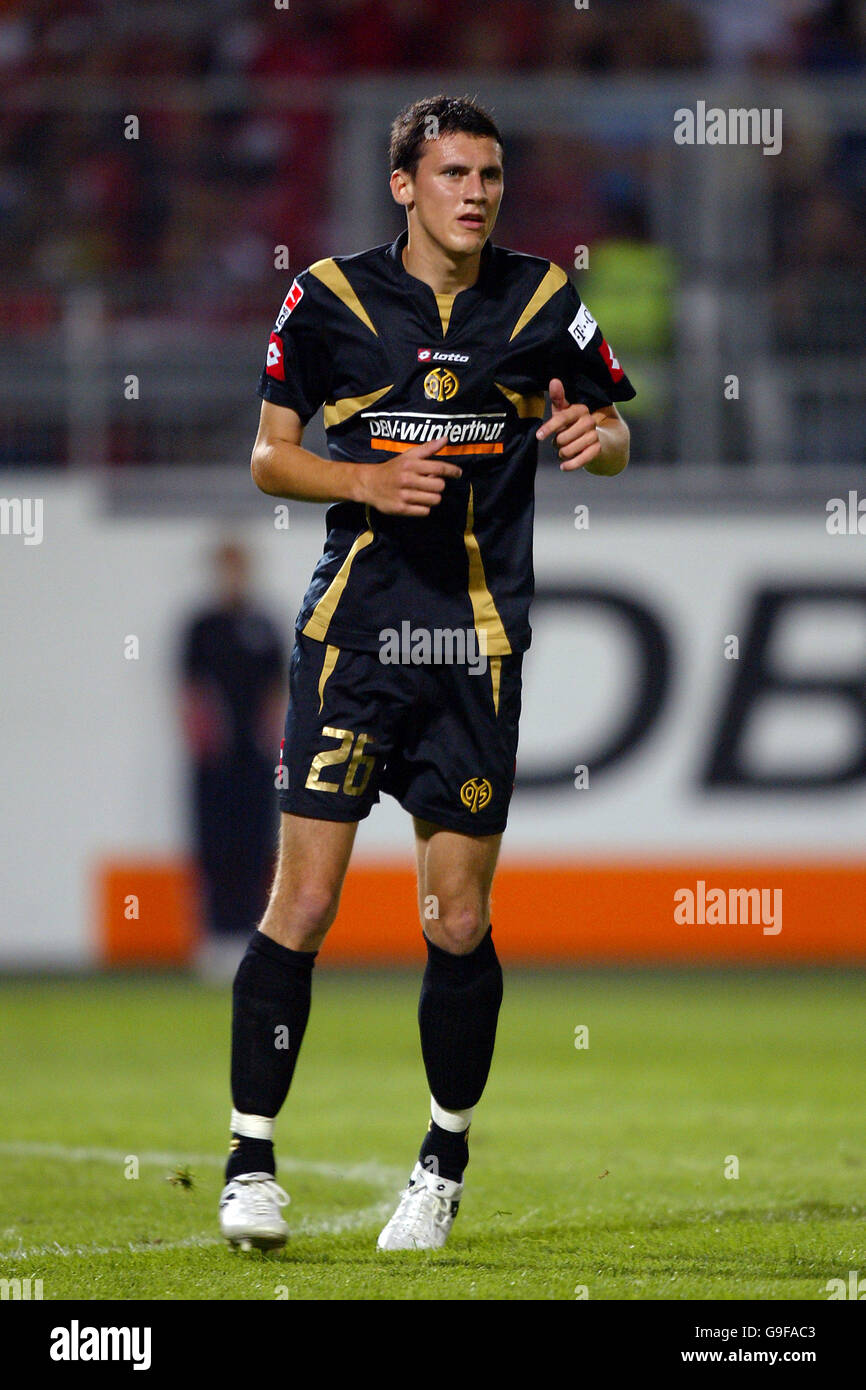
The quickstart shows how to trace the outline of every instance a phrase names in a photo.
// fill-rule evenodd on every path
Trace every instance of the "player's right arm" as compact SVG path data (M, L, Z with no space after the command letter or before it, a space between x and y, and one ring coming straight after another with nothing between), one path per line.
M462 470L456 465L432 457L445 440L443 435L398 454L383 463L363 464L322 458L301 446L304 428L300 415L292 409L263 399L258 432L251 458L251 473L256 486L268 495L314 502L349 501L371 506L384 513L412 516L426 516L440 502L446 479L461 477Z

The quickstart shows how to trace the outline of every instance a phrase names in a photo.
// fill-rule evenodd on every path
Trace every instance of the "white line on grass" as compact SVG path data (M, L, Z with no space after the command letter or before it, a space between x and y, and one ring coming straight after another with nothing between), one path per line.
M155 1242L140 1241L111 1246L93 1244L62 1246L58 1242L24 1249L20 1244L14 1249L0 1250L0 1259L34 1259L49 1256L88 1258L95 1255L159 1253L190 1248L206 1248L224 1245L224 1239L209 1235L192 1235L178 1240ZM291 1172L306 1173L334 1180L365 1183L396 1197L396 1187L406 1178L402 1170L371 1163L340 1165L315 1161L289 1158L280 1160L280 1168ZM121 1150L99 1147L74 1147L48 1143L0 1141L0 1155L72 1163L107 1163L123 1165L132 1155ZM387 1202L384 1198L374 1204L329 1218L292 1218L292 1235L299 1236L337 1234L380 1222L393 1208L393 1198ZM180 1154L157 1151L142 1151L134 1155L141 1165L172 1168L182 1164L207 1168L223 1168L224 1157L212 1154Z
M193 1166L223 1168L226 1160L223 1156L212 1154L182 1154L158 1151L125 1151L99 1147L73 1147L49 1143L0 1141L0 1155L21 1158L39 1158L73 1163L104 1162L123 1165L130 1157L135 1157L141 1165L164 1167L175 1167L181 1164ZM280 1169L289 1172L306 1173L340 1181L356 1181L391 1190L395 1182L399 1184L406 1179L403 1170L370 1162L344 1165L282 1156L279 1162Z
M0 1260L30 1260L53 1256L88 1258L99 1255L164 1253L186 1249L203 1249L227 1245L223 1238L201 1233L175 1240L158 1242L132 1241L119 1245L78 1244L71 1246L63 1246L56 1242L51 1244L0 1251ZM292 1239L297 1237L338 1234L380 1223L391 1212L393 1203L385 1201L332 1218L303 1218L293 1221L287 1249L291 1253Z

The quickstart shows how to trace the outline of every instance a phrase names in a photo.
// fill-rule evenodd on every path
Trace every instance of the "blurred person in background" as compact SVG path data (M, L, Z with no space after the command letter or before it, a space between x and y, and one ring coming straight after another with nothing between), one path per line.
M705 30L710 67L727 71L775 72L802 69L847 70L863 67L866 20L862 0L765 0L759 4L752 0L681 0L699 19Z
M266 904L275 851L278 816L274 772L284 713L286 655L281 634L269 616L256 603L250 594L250 558L239 543L224 541L212 552L216 597L188 621L182 637L180 660L182 726L189 755L192 823L195 857L200 878L202 914L207 935L201 966L210 973L233 970Z
M640 184L628 178L601 180L607 187L607 228L594 242L589 251L587 272L581 281L581 290L613 341L628 341L636 363L629 374L639 393L630 408L630 426L634 445L656 461L668 460L673 443L668 426L669 394L665 377L653 368L670 357L674 342L674 307L677 301L679 272L673 251L652 237L645 191Z

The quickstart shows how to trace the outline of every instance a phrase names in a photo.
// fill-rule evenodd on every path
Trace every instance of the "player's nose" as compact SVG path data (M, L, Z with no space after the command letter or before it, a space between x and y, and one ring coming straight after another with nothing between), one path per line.
M464 198L468 201L475 202L486 203L487 197L483 181L480 172L476 171L469 175L463 190Z

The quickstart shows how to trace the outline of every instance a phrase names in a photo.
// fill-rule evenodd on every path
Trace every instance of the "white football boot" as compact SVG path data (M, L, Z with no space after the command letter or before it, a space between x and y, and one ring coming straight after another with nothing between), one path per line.
M377 1247L381 1250L439 1249L445 1245L458 1210L464 1184L444 1178L424 1168L419 1162L415 1165L406 1188L401 1195L397 1209L378 1237Z
M284 1246L290 1229L279 1210L291 1200L271 1174L265 1173L241 1174L227 1183L223 1190L219 1205L220 1229L233 1248L270 1250Z

